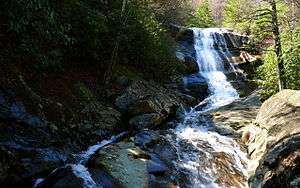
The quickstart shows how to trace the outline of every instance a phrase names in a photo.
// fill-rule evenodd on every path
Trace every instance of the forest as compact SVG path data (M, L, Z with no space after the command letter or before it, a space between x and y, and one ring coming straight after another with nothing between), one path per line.
M81 187L85 188L108 187L142 188L149 187L247 187L251 188L300 187L300 28L300 0L88 0L1 0L0 8L0 182L3 187L33 187L42 188Z

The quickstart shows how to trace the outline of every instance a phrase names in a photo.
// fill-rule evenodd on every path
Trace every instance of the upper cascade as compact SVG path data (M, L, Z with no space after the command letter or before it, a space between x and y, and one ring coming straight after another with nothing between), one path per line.
M235 72L235 67L228 61L228 57L232 54L229 50L229 46L225 37L226 36L222 34L227 30L216 28L210 28L206 29L192 28L194 35L194 45L196 57L196 61L198 65L199 69L199 74L205 78L208 84L210 96L198 106L202 106L202 104L209 105L205 108L216 108L223 105L230 103L239 97L237 91L233 87L229 81L228 83L225 73L227 71L224 66L229 65L231 72Z
M210 28L204 29L196 28L192 28L194 35L194 44L196 55L197 62L201 72L221 71L224 72L225 64L226 62L231 67L231 71L235 71L234 67L230 63L231 51L240 47L242 42L237 39L237 38L230 35L230 31L226 29L220 28Z

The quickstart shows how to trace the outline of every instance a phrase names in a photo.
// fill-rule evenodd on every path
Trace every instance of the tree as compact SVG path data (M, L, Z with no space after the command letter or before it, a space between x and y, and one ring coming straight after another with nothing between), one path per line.
M249 34L254 21L253 19L252 19L254 15L253 14L257 8L258 4L253 0L228 0L225 5L224 12L224 16L223 25L226 27L235 29L241 32L243 32Z
M284 69L284 61L282 53L281 41L280 37L279 24L278 19L277 6L275 0L269 0L268 2L271 6L272 27L272 31L274 36L275 46L274 44L275 52L277 57L278 81L279 90L282 90L287 88L286 79L285 80Z
M262 42L271 37L274 41L274 50L276 55L277 69L278 82L279 90L285 89L287 86L284 73L284 61L282 51L281 41L280 36L280 27L279 16L280 18L284 17L280 14L281 10L285 8L281 3L274 0L265 0L261 2L257 1L252 1L244 0L240 1L234 0L229 0L225 8L225 16L224 25L231 27L236 28L245 32L252 35L256 40L256 42L262 43ZM280 3L280 12L277 8Z
M110 63L109 61L108 66L104 76L104 84L106 84L106 85L110 83L112 78L113 70L114 72L114 67L118 60L118 56L120 41L121 33L123 30L123 28L127 21L129 12L126 13L126 10L127 0L123 0L122 5L120 12L120 19L121 27L118 33L117 34L116 40L115 40L112 53Z
M202 28L213 27L216 25L211 12L209 4L207 0L206 0L200 4L199 5L194 14L191 14L188 20L188 26L191 27L197 27Z

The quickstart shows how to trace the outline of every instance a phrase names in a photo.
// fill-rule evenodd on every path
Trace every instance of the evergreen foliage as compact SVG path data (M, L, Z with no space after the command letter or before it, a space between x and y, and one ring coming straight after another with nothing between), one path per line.
M175 69L171 63L174 62L173 47L175 46L167 35L166 30L161 23L159 18L165 15L158 15L154 13L153 8L156 2L151 0L127 0L123 16L122 13L123 1L95 0L86 1L78 0L64 0L60 1L40 0L9 0L1 3L0 8L0 48L1 46L0 58L3 63L14 63L23 65L31 68L33 67L40 72L49 72L65 70L71 67L92 66L96 66L99 70L106 71L111 62L116 42L118 40L119 46L116 51L117 55L116 63L126 63L146 72L150 72L155 69L162 74L167 74Z
M191 15L190 16L188 20L188 25L189 27L193 27L204 28L213 27L216 25L211 12L208 1L206 0L200 4L198 8L197 8L195 13Z
M225 8L224 17L224 24L226 27L230 27L250 35L255 48L260 49L263 54L264 63L257 71L258 73L259 83L262 87L261 91L263 99L266 99L272 95L279 91L278 82L278 58L275 53L273 44L269 43L276 38L273 32L275 26L272 19L272 14L269 2L265 1L254 1L256 0L246 1L228 0ZM299 29L300 25L297 16L299 12L299 7L293 5L293 2L285 1L276 1L278 22L278 26L280 31L279 38L281 41L284 72L283 79L286 80L287 89L300 89L300 73L299 66L300 68L299 47L300 42Z

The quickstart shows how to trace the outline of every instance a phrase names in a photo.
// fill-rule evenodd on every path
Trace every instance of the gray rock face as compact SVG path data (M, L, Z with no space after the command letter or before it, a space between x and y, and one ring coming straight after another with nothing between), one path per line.
M150 158L147 154L137 147L135 147L133 143L125 142L119 142L121 143L114 144L106 147L99 151L90 159L89 163L89 167L90 171L94 171L98 169L103 169L119 183L122 187L127 188L144 188L148 187L149 178L148 177L147 163L146 161ZM93 176L97 177L97 173Z
M300 165L299 161L300 157L300 91L284 90L275 95L263 103L257 117L256 122L263 130L254 137L249 144L249 151L251 158L256 164L257 168L251 172L250 187L299 187Z
M81 115L85 117L85 121L91 123L93 128L91 128L87 131L99 130L100 129L102 130L115 131L119 129L121 122L121 113L114 109L113 108L104 106L98 102L94 101L85 105L84 109L81 111Z
M164 119L164 117L159 114L155 113L151 113L153 114L145 114L133 117L134 118L130 119L129 123L134 129L139 130L143 129L148 128L150 129L155 127L161 124Z
M159 125L162 121L166 119L170 116L175 114L179 106L184 105L184 101L181 96L176 93L159 86L155 83L139 80L130 85L127 89L123 95L119 96L116 100L116 105L123 113L127 113L130 117L134 117L130 121L131 125L138 129L147 128Z
M213 122L217 125L221 127L228 128L239 132L244 128L255 122L256 117L258 113L261 103L257 92L254 92L249 96L236 101L213 112L212 115Z

